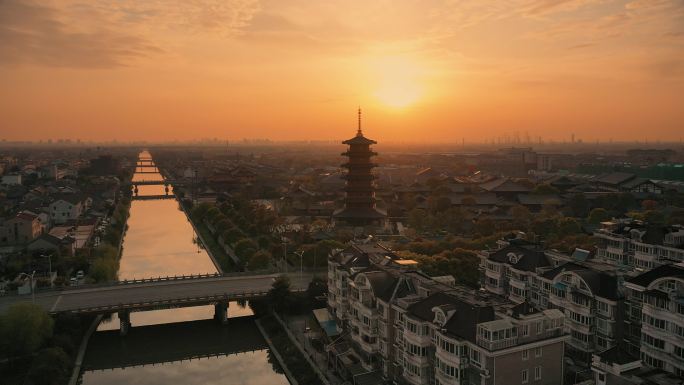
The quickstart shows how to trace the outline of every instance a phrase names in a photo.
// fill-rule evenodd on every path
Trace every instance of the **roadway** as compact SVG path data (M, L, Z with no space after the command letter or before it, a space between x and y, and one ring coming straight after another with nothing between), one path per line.
M135 283L102 286L94 285L81 288L39 293L35 294L35 302L51 313L71 312L102 313L116 311L115 307L120 307L124 305L133 310L138 309L143 310L160 307L156 304L164 303L169 306L189 306L205 304L212 301L205 297L219 296L228 299L247 298L261 296L269 290L278 274L267 275L215 277ZM291 291L301 291L306 289L313 276L313 273L305 273L302 277L297 273L290 273ZM0 312L4 312L12 303L32 301L31 295L13 296L0 297Z

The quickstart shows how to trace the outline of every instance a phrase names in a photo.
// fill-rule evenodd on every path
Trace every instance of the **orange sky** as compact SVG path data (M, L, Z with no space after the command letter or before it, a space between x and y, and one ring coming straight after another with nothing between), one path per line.
M223 139L262 138L281 140L346 138L354 133L357 105L363 106L366 134L379 141L483 141L506 135L567 139L572 132L581 139L678 140L684 136L684 2L680 0L488 0L322 1L300 0L180 0L152 1L42 0L38 1L0 0L0 139L180 140L216 137Z

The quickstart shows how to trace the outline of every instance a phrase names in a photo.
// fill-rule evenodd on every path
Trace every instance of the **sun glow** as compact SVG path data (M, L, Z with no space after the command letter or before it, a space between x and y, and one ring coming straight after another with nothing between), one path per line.
M407 107L416 103L423 97L424 91L421 78L424 72L423 67L416 61L404 56L382 56L371 61L372 74L372 78L374 82L373 94L379 102L386 106L394 108L402 108Z

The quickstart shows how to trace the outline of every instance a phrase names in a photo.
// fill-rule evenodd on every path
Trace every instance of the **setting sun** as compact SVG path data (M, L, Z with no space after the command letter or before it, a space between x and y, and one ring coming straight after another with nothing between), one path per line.
M418 62L407 57L399 56L382 56L371 61L372 74L375 82L375 87L373 91L373 96L381 103L386 106L396 108L402 108L414 104L419 101L424 94L424 91L422 75L424 71L422 67Z

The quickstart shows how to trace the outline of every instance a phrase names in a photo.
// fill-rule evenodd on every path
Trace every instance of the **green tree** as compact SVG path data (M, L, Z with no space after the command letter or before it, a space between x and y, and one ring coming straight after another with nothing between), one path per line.
M111 282L117 280L118 264L117 259L111 258L98 258L94 260L89 272L89 277L98 283L105 282Z
M427 223L427 214L425 210L419 209L413 209L408 213L408 217L407 221L409 226L419 232L423 232Z
M67 382L71 373L72 363L70 358L60 347L51 347L40 350L32 363L31 367L27 375L26 382L29 385L61 385Z
M563 237L570 235L581 233L581 227L578 221L573 218L567 217L561 218L558 222L558 236Z
M293 300L290 288L291 287L289 277L281 275L275 279L267 296L267 299L272 309L278 312L288 309Z
M478 219L475 225L475 231L479 234L483 236L487 236L492 235L495 231L495 225L494 221L490 218L486 217L483 217Z
M587 219L589 223L596 224L606 221L610 220L610 216L605 208L594 208L589 214L589 215Z
M260 250L256 252L249 258L246 266L248 270L262 270L268 268L270 264L272 257L271 253L265 250Z
M542 195L551 195L558 194L559 190L556 188L548 184L539 184L534 188L533 193L533 194Z
M576 217L583 218L588 214L589 207L589 203L584 194L578 193L572 195L568 201L568 207L570 208L572 215Z
M530 211L527 207L521 205L517 205L510 208L510 213L514 222L514 224L520 226L521 229L526 230L529 226L529 224L532 218L532 215Z
M243 238L235 243L234 251L241 259L245 260L249 260L252 256L258 249L258 245L250 238Z
M16 303L11 306L4 315L0 316L0 350L6 356L10 358L32 353L42 346L48 338L52 335L53 329L53 320L42 307L29 303Z

